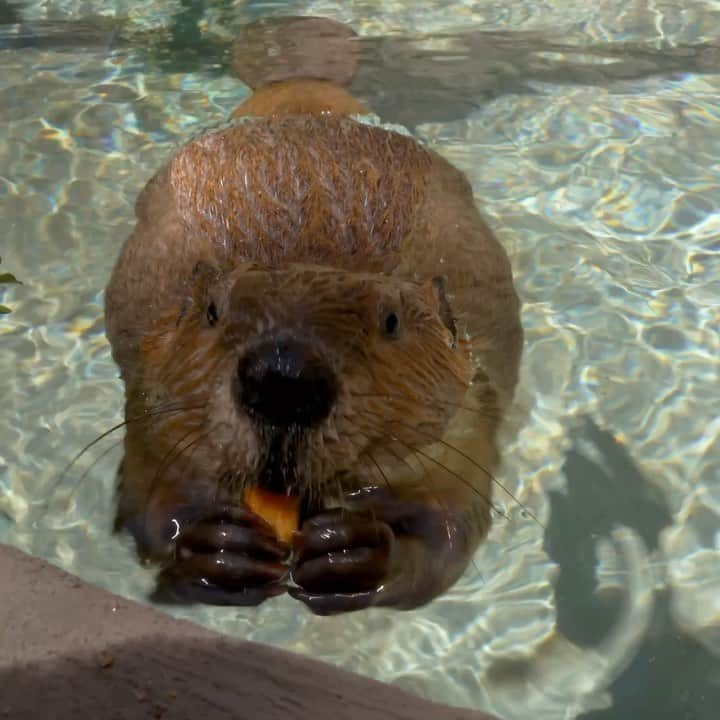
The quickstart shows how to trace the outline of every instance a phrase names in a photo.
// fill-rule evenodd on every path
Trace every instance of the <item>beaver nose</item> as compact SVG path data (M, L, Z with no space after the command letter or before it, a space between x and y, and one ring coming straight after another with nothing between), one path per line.
M312 427L328 417L336 396L336 383L332 371L306 344L290 339L267 341L251 349L240 360L238 371L240 383L239 393L241 405L252 415L274 426L291 426Z

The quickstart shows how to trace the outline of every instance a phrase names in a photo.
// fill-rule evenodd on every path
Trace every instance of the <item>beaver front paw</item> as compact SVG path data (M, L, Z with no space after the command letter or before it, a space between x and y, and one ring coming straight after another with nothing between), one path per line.
M306 521L296 538L292 577L297 586L288 588L289 594L303 602L315 613L321 615L364 609L373 604L378 588L388 574L394 542L394 534L390 526L366 513L356 513L338 509L322 513Z
M241 606L258 605L268 598L284 593L286 589L282 582L289 569L283 562L289 556L289 548L275 539L273 530L262 520L245 508L227 506L215 510L204 518L180 530L175 542L174 558L160 571L152 600L166 604L187 604L198 603Z
M360 610L373 606L387 606L399 609L412 609L425 604L452 585L460 576L469 562L476 543L467 533L460 514L428 497L417 498L397 497L381 488L365 488L347 497L347 508L318 514L304 523L295 543L295 554L291 571L295 587L288 587L289 594L306 604L315 614L324 615Z

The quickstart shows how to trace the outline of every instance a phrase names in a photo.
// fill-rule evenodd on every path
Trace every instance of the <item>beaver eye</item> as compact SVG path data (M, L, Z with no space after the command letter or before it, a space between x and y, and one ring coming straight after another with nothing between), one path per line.
M391 310L384 315L382 328L385 335L390 338L394 338L398 337L400 328L400 320L398 314Z
M215 326L219 319L219 315L216 303L214 301L209 304L207 309L206 316L209 326Z

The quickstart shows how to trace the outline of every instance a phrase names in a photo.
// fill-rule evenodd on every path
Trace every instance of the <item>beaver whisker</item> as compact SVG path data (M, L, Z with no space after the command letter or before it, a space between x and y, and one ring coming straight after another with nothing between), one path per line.
M217 481L213 485L213 502L217 504L222 496L221 491L225 488L231 491L233 487L233 473L229 470L225 471L217 477Z
M177 440L161 459L157 466L153 480L153 486L163 471L166 463L181 444L197 430L197 428L192 428Z
M123 439L120 439L107 448L97 457L93 461L90 465L82 474L77 481L72 489L68 498L68 505L73 501L78 490L93 468L105 457L113 450L123 443ZM48 499L53 497L57 488L57 481L55 486L48 495Z
M384 482L388 489L391 493L393 492L392 487L386 473L383 470L378 460L377 460L369 449L366 453L367 456L371 461L377 470L381 478Z
M422 431L417 425L413 425L397 420L390 420L381 414L362 407L361 412L368 413L380 418L386 423L396 424L422 435L430 441L441 444L451 450L457 453L486 475L491 481L496 483L499 487L520 504L520 501L513 497L512 493L503 486L486 467L479 463L473 458L446 441L442 438L438 437L433 434L426 431Z
M432 462L460 481L470 490L485 503L487 507L504 517L504 513L499 508L494 505L491 499L487 497L469 481L458 473L449 468L443 463L430 455L402 440L393 434L387 436L400 445L404 447L412 454L418 456L418 461L424 471L423 477L427 478L427 469L420 459L421 456ZM371 413L379 417L383 417L376 413Z
M392 439L405 446L408 450L419 458L423 457L444 470L449 474L457 479L476 495L490 509L505 517L504 513L494 504L490 498L486 496L468 480L458 473L449 468L443 463L430 455L419 448L410 445L403 442L396 437L391 435ZM419 461L422 466L422 460Z
M466 453L445 440L436 438L435 441L441 444L462 457L479 469L488 475L489 479L503 491L508 496L540 527L544 530L546 529L544 525L530 509L513 493L483 466ZM505 517L505 513L496 510L501 516ZM429 437L433 437L432 436L425 434Z
M151 407L139 415L126 421L128 423L136 422L146 418L152 418L173 412L188 412L206 409L207 403L200 405L185 405L169 402L165 404L160 403Z
M131 422L130 420L124 420L102 433L76 453L76 454L68 463L61 472L57 482L58 484L63 481L69 471L82 456L105 438L118 430L123 428Z
M268 426L264 426L263 433L269 440L265 459L259 474L259 482L270 491L279 493L296 488L298 484L297 473L297 461L298 445L303 432L297 425L292 425L284 430Z
M186 451L212 435L212 431L202 433L183 447L177 452L175 452L181 443L197 431L197 428L193 428L180 438L165 455L162 459L157 468L150 485L153 490L161 480L164 475L176 461L180 459Z
M160 415L193 410L201 409L205 406L173 406L169 403L168 406L156 406L138 416L126 419L103 432L92 441L83 447L66 465L61 472L48 494L48 498L53 497L58 487L64 480L71 469L85 454L101 441L115 432L127 426L132 423L146 421ZM78 485L86 475L116 444L100 455L91 465L81 477Z
M106 456L124 442L123 437L121 439L115 442L109 447L104 450L100 455L96 457L90 465L85 470L79 478L76 486L73 490L71 497L71 499L77 489L87 477L93 468Z
M432 497L441 501L441 498L438 498L428 476L428 470L425 464L424 465L418 456L417 460L420 470L419 478L429 492ZM389 448L382 448L395 457L400 462L404 464L414 473L416 473L416 468L411 465L407 458L402 457L393 450L392 452ZM412 447L409 446L404 443L401 443L414 457L416 454ZM388 478L387 483L391 494L394 494L394 489Z
M542 528L546 528L539 520L536 515L509 490L486 468L475 460L469 455L445 440L423 431L416 427L397 420L387 420L387 422L405 427L426 437L432 441L442 445L465 459L488 476L488 478L502 490L530 517ZM380 417L378 413L372 413ZM373 412L367 410L364 412Z
M337 488L336 493L337 491L337 498L339 499L343 497L344 491L341 477L338 475L334 476L334 477ZM314 501L315 499L311 497L311 501ZM312 495L312 489L311 492Z
M362 457L369 457L375 465L383 478L389 490L393 491L386 474L378 466L378 461L372 454L372 448L369 447L362 451L358 459L362 461ZM414 473L416 470L407 460L407 459L394 450L389 447L382 447L381 449L392 455L395 460L399 463L406 465L410 471ZM366 441L370 442L370 438L365 434L360 434ZM373 428L377 430L377 427Z
M394 459L403 464L406 465L411 472L416 472L416 468L413 467L407 459L401 455L394 449L390 447L382 447L386 452L394 457Z
M422 430L415 425L410 425L399 420L388 420L381 414L363 408L362 412L369 413L381 418L387 422L407 428L427 438L432 441L440 444L456 453L486 475L490 481L495 483L500 489L520 506L540 527L544 527L535 514L531 511L509 490L483 465L469 455L445 440ZM393 438L398 442L397 438Z
M218 486L224 485L227 491L227 495L231 498L240 498L244 497L245 491L252 483L249 482L250 479L247 474L236 470L228 470L218 481ZM219 498L219 487L215 495Z
M418 399L445 405L469 412L490 420L498 420L500 416L496 408L472 408L462 404L448 401L420 396ZM416 399L408 394L400 393L359 393L349 392L350 397L364 399L385 399L412 400Z

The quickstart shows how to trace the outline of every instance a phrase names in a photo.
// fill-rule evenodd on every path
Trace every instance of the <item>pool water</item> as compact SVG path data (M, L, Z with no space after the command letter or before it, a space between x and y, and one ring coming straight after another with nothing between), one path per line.
M463 580L447 595L411 614L377 610L342 617L318 618L287 597L254 609L183 608L172 612L230 634L288 648L394 683L434 700L486 710L508 720L544 719L715 718L720 704L720 67L720 3L713 0L504 1L228 2L0 1L0 272L13 272L24 285L0 287L0 302L13 308L0 321L0 538L113 591L143 600L153 578L137 564L129 544L109 535L120 432L93 446L66 474L62 469L81 448L122 419L122 389L102 328L103 290L122 241L133 227L133 200L148 178L189 134L225 119L248 90L226 72L226 43L239 23L279 13L323 15L346 21L368 42L355 89L385 120L402 124L469 174L483 211L510 252L523 307L526 347L516 407L510 419L501 480L525 508L498 493L503 512Z

